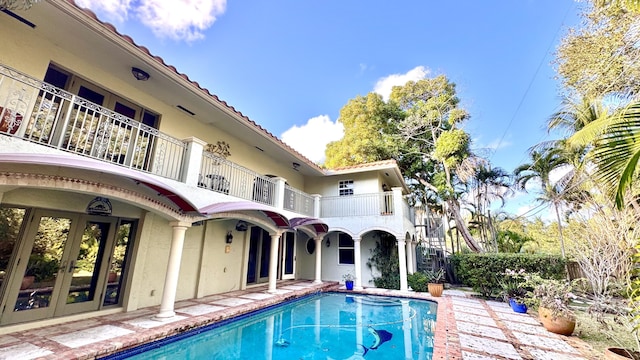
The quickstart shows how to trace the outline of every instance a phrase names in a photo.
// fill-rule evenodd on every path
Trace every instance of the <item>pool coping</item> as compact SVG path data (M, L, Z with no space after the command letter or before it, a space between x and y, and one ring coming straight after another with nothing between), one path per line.
M389 295L383 294L372 294L364 292L340 289L337 285L322 291L316 291L258 309L234 316L180 333L172 335L150 342L144 344L140 344L132 348L119 350L112 354L106 355L99 359L114 360L122 360L145 352L150 351L168 344L200 334L236 321L240 321L244 319L273 309L284 304L289 304L304 300L319 294L355 294L385 297L404 298L409 298L417 300L429 301L436 304L438 309L440 306L437 301L432 298L428 299L421 299L417 297L405 296L398 294ZM435 342L435 332L434 334L434 344ZM437 314L436 316L436 325L437 323Z

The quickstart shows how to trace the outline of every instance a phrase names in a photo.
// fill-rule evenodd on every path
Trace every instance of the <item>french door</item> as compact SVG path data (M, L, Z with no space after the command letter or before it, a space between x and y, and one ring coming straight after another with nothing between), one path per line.
M250 231L249 244L249 248L247 264L247 284L254 284L267 282L269 275L269 268L271 248L271 237L267 231L257 226L253 226ZM279 239L278 273L277 275L278 279L295 279L295 233L291 232L285 232Z
M6 306L1 319L2 324L31 321L99 309L107 286L110 255L114 246L116 223L116 218L90 216L57 211L35 210L26 228L25 235L18 250L18 258L14 272L25 276L14 276L8 290Z
M296 259L295 252L296 250L295 233L291 232L285 232L281 238L281 272L282 270L281 279L295 279L295 263Z

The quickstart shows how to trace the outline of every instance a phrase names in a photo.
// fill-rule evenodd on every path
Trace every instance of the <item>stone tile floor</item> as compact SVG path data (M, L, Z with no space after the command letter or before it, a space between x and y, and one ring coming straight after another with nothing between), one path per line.
M288 281L277 284L279 291L275 294L266 293L266 286L178 302L175 307L177 315L169 321L160 322L151 318L158 310L155 306L127 313L120 313L0 335L0 359L91 359L198 327L304 295L319 291L338 290L337 283L314 284L309 281ZM375 289L364 289L363 293L431 299L438 302L438 316L435 335L433 359L487 360L492 359L538 359L542 360L595 359L599 357L585 343L575 337L566 337L548 333L531 314L515 314L507 304L470 298L467 293L447 289L442 298L432 298L428 294L412 293Z

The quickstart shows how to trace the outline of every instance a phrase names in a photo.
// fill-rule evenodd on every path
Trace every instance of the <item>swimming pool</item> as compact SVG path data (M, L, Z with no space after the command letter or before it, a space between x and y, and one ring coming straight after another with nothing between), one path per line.
M288 359L364 359L368 360L383 359L432 359L437 304L430 301L401 298L335 293L324 293L305 297L264 310L248 314L110 356L108 359L246 359L265 360Z

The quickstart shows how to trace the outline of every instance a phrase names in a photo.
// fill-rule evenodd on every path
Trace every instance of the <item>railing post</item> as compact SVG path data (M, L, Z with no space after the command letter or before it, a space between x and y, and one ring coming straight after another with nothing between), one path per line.
M67 111L64 118L63 123L61 127L54 126L54 127L51 131L51 136L55 139L58 135L58 141L55 145L58 149L62 148L65 138L66 130L69 125L70 120L73 110L76 99L76 95L72 95L71 99L68 106ZM59 131L59 135L55 133L57 129ZM62 107L62 103L58 106Z
M318 218L322 217L321 216L321 198L322 196L318 194L312 194L311 196L313 199L313 217Z
M394 187L392 188L393 196L393 208L391 209L394 215L394 216L398 216L402 217L403 215L403 210L404 208L403 203L402 188L400 187Z
M275 177L277 178L274 178L275 183L274 206L275 208L280 209L284 209L284 205L285 187L286 179L279 177Z
M184 157L182 172L180 180L188 185L197 186L198 184L202 161L202 158L206 142L195 137L190 137L183 140L187 145Z

